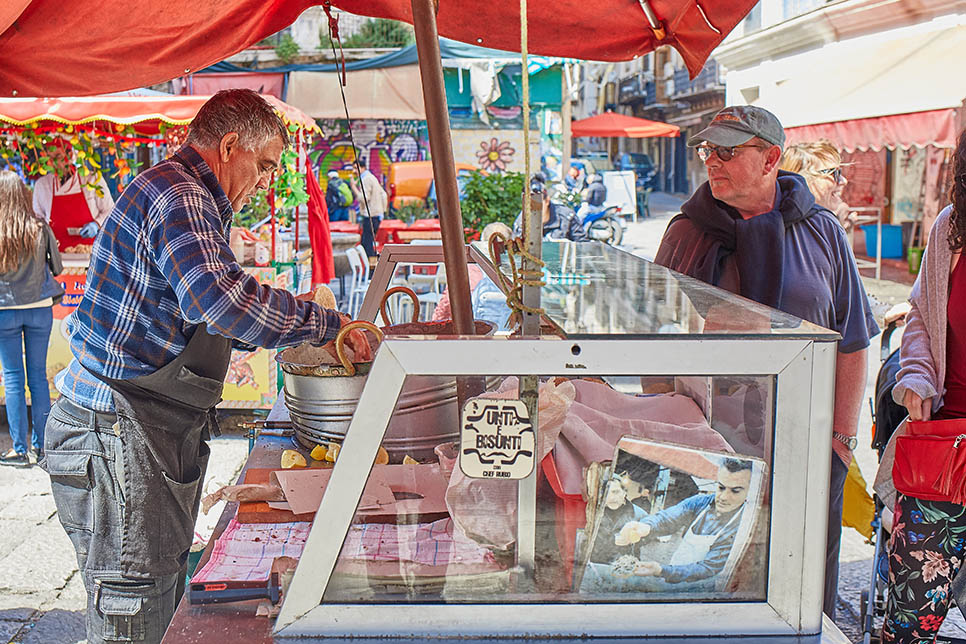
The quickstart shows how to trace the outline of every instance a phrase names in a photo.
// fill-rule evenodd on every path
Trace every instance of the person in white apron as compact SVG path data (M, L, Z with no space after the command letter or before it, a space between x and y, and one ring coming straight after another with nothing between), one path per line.
M629 579L629 586L641 590L674 590L696 582L710 580L724 568L731 551L751 482L751 461L727 458L718 470L716 493L694 495L669 508L638 521L628 522L615 538L615 544L636 543L645 537L676 534L686 525L681 542L667 562L642 561L634 568L633 575L641 580ZM667 585L649 583L645 578L660 578ZM702 588L712 589L714 585L705 583Z

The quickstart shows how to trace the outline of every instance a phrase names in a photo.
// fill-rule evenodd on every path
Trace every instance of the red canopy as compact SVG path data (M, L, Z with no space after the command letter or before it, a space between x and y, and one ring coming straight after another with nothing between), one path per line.
M13 0L0 4L0 49L3 53L0 96L78 96L125 90L166 81L216 63L292 23L305 8L320 3L309 0L177 0L132 2L128 0L71 0L69 4L40 0ZM608 0L602 4L580 0L530 0L528 30L529 51L536 54L600 60L629 60L666 43L678 49L693 77L711 52L755 4L757 0L705 0L700 6L693 0ZM515 52L520 47L518 0L441 0L438 15L439 35L478 45ZM333 4L353 13L412 21L410 0L333 0ZM650 6L665 31L660 41L646 19L642 4Z
M835 143L838 148L845 151L890 149L933 146L944 148L955 148L958 131L956 109L941 109L905 114L883 116L801 126L786 129L787 144L827 139Z
M190 123L201 107L211 96L104 96L53 98L0 98L0 129L6 124L18 125L47 124L81 125L95 121L105 121L116 124L133 125L139 133L149 135L158 133L158 127L161 122L171 125L184 125ZM310 130L319 130L315 120L300 110L270 95L263 96L282 117L285 122Z
M611 112L606 113L575 121L571 125L571 132L573 137L624 137L637 138L660 137L675 137L679 135L680 128L674 125Z

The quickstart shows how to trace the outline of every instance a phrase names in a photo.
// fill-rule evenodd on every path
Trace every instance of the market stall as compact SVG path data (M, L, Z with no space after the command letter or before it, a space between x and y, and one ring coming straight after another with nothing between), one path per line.
M468 11L457 3L340 0L342 9L414 22L440 209L442 247L430 261L445 261L454 320L444 333L426 336L401 331L382 342L372 362L344 357L326 366L289 359L287 375L320 379L325 393L301 397L293 383L257 442L243 479L270 498L248 498L229 508L192 585L198 601L283 597L276 620L257 617L255 602L180 607L165 641L206 641L219 637L257 641L335 637L478 638L696 637L769 641L833 641L838 631L821 617L821 582L835 334L597 245L542 244L532 235L513 248L527 260L509 285L489 266L490 280L502 285L523 317L521 340L475 335L460 212L439 59L437 20L442 34L504 49L521 47L526 68L528 16L533 33L531 52L625 60L667 43L679 48L692 74L754 3L626 2L610 11L581 2L541 3L528 15L526 3L490 2ZM685 502L708 504L717 487L746 490L739 500L721 500L727 547L659 532L660 514ZM3 45L36 44L42 3L32 3L17 29L2 32ZM609 515L611 487L621 492L637 527L621 526ZM342 400L341 384L355 387L336 429L311 425L339 414L326 404ZM715 547L719 555L709 575L694 577L674 568L696 564ZM370 311L398 271L388 266L362 308ZM139 77L182 74L170 60L152 60ZM284 10L265 9L265 21L244 23L251 36L278 20ZM610 562L595 559L598 545L626 549ZM192 61L215 62L210 44L191 52ZM242 521L260 514L290 519L260 524ZM240 1L224 8L225 21L245 11ZM43 84L26 73L20 62L15 79ZM201 16L209 28L221 19ZM116 73L127 84L137 75Z
M58 98L0 98L0 163L15 167L26 177L39 178L63 171L51 158L50 151L57 146L71 150L76 173L85 184L104 186L106 180L120 192L133 178L140 167L156 162L183 143L189 123L208 97L196 96L143 95ZM294 209L294 229L305 228L305 161L292 150L283 161L284 171L277 176L267 203L271 210L270 227L264 239L239 228L233 238L233 250L246 271L263 283L294 291L312 256L307 247L282 240L277 233L275 210ZM65 288L65 296L54 308L54 326L48 352L47 372L53 396L53 377L70 362L71 356L64 322L83 297L92 239L72 239L70 246L60 245L65 269L57 278ZM223 406L250 408L269 408L275 399L277 372L272 351L262 350L251 352L234 352ZM288 126L298 149L319 129L313 120L297 109L273 97L266 97Z
M278 499L227 505L218 531L189 588L192 603L247 589L250 597L284 597L278 620L255 616L258 601L181 606L164 641L198 641L217 632L264 642L331 637L527 637L711 636L756 641L834 641L838 630L821 616L822 556L836 334L706 285L607 246L595 243L545 242L544 333L540 338L402 336L420 328L389 327L372 365L359 364L361 381L352 391L355 413L336 424L326 405L333 397L303 395L310 389L346 392L345 370L311 374L293 369L293 354L279 355L286 367L286 389L257 442L241 482L278 488ZM609 481L620 481L627 516L647 521L691 499L710 497L727 461L748 488L734 515L734 531L714 574L679 580L665 570L684 567L682 526L664 538L615 545L621 527L606 506ZM386 246L359 318L375 319L382 295L407 265L439 262L439 246ZM535 372L540 380L538 427L531 423L516 394L518 380ZM459 382L485 378L485 393L458 400ZM501 278L479 244L467 252L494 281ZM307 467L282 468L284 450L301 453ZM646 563L657 563L664 577L634 572ZM519 478L537 477L531 499ZM621 556L599 560L599 547Z

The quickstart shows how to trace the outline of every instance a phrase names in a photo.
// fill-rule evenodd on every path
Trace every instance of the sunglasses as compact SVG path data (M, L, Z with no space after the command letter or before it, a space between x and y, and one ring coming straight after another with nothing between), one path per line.
M818 172L827 176L831 177L836 183L840 183L843 176L842 169L839 165L838 167L821 169Z
M723 162L727 162L733 159L737 150L744 148L762 148L763 146L756 144L743 144L741 145L728 147L709 145L703 145L697 146L696 150L699 157L703 162L709 160L712 154L716 154L719 160Z

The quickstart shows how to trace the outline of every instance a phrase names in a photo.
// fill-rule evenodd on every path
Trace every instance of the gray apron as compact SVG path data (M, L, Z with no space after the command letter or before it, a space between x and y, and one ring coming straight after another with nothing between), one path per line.
M210 426L216 432L214 408L220 400L230 360L231 340L208 333L205 324L196 327L185 349L173 360L153 373L125 380L103 379L111 386L118 424L115 430L120 438L122 457L116 463L123 468L118 475L124 505L120 559L122 574L132 577L156 577L179 573L186 559L192 542L204 476L210 451L206 443Z

